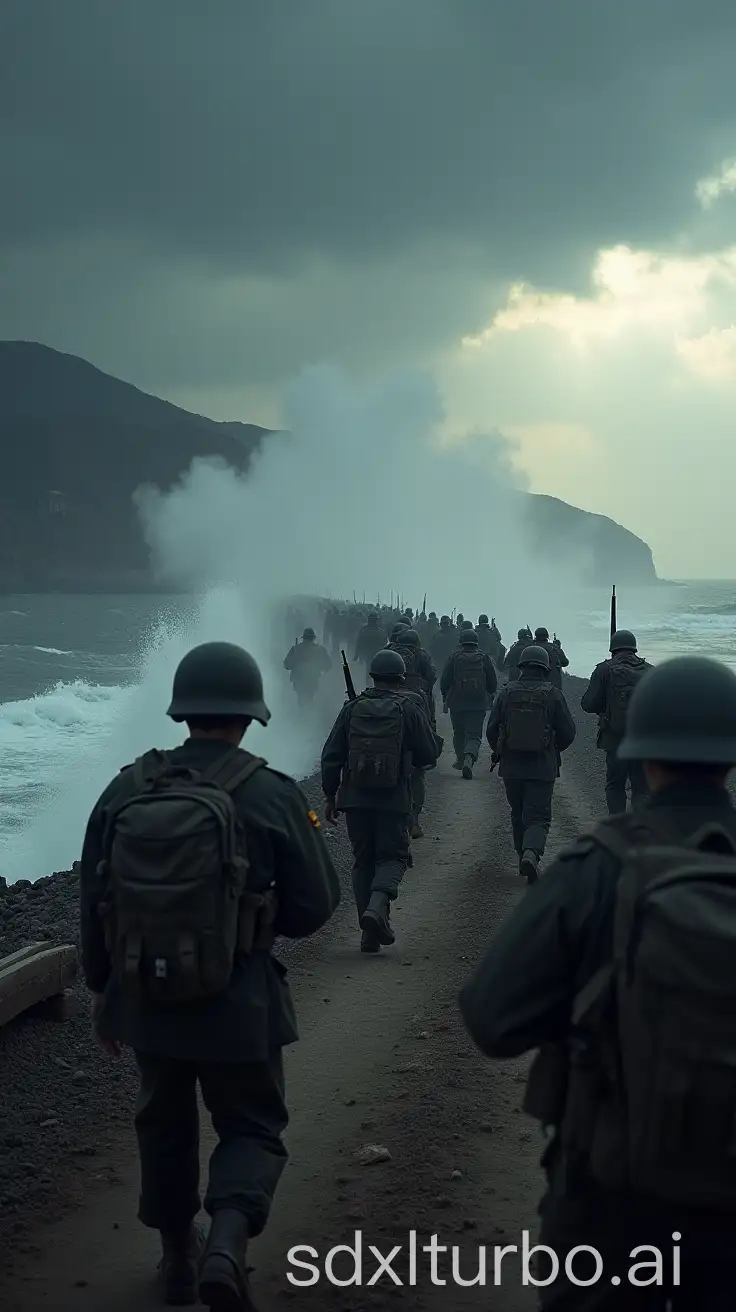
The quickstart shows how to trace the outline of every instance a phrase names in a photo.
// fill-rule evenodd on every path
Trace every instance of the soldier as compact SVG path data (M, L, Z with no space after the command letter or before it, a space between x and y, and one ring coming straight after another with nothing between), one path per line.
M490 625L488 616L482 613L479 618L475 631L477 635L479 647L482 652L490 656L493 661L496 661L498 649L498 640Z
M465 622L465 618L462 612L458 612L456 618L455 622L455 626L458 632L461 630Z
M543 1154L549 1189L543 1202L540 1242L561 1257L579 1246L597 1249L605 1276L596 1283L593 1254L578 1253L572 1282L561 1261L557 1279L550 1273L541 1306L563 1312L622 1312L640 1306L658 1312L729 1312L733 1307L733 1236L736 1223L736 1170L733 1157L734 1049L733 963L736 956L736 813L725 783L736 760L736 676L722 664L701 658L678 658L646 673L632 694L621 758L641 762L650 796L642 810L605 819L558 856L545 878L520 902L498 931L486 957L462 991L461 1008L470 1032L485 1054L506 1059L540 1048L527 1091L526 1109L554 1133ZM625 1278L639 1252L639 1289ZM663 1255L658 1279L650 1244ZM540 1262L540 1284L552 1265ZM674 1248L682 1269L673 1270Z
M504 658L503 667L508 673L509 683L517 680L519 676L519 659L522 653L533 641L531 633L527 627L518 630L517 640L511 647Z
M431 652L433 642L440 629L440 624L435 611L430 611L427 621L426 633L423 644L427 650Z
M332 661L326 649L317 643L315 630L309 626L303 632L302 641L291 648L283 663L290 676L300 707L304 707L313 702L321 676L332 668Z
M421 648L417 630L409 629L400 632L390 645L390 649L398 651L404 661L406 672L406 687L421 694L425 698L430 720L434 728L435 721L434 688L437 678L436 670L429 654Z
M375 685L343 707L323 749L321 763L326 818L333 826L344 811L354 857L353 884L358 920L362 931L361 952L374 952L396 940L388 915L409 861L409 826L412 809L411 770L433 766L437 757L437 745L426 712L403 694L406 674L402 656L389 648L374 655L370 672Z
M619 814L627 810L627 783L630 783L632 808L641 807L647 799L647 788L641 763L634 760L620 760L617 753L625 732L627 711L632 694L643 675L652 667L637 655L637 639L629 630L618 630L612 637L610 646L611 658L599 664L595 669L581 701L582 708L586 713L599 715L597 746L606 753L606 800L609 814Z
M550 641L549 631L545 627L540 627L535 631L534 644L543 647L548 653L550 660L550 682L562 691L562 669L569 667L569 661L562 648L559 640Z
M371 661L376 652L386 646L387 638L385 630L380 626L378 614L374 611L369 613L366 624L361 629L355 644L353 660L364 665L367 678Z
M446 664L441 677L441 691L444 703L448 705L453 729L453 742L455 753L454 769L462 770L464 779L472 779L474 766L478 758L486 713L497 688L497 678L490 656L480 651L477 633L470 628L461 631L459 649L452 654Z
M160 1269L167 1303L195 1303L201 1235L193 1223L200 1208L197 1080L221 1141L212 1158L205 1208L212 1218L199 1284L200 1299L210 1308L251 1309L245 1258L247 1242L262 1231L287 1155L281 1137L287 1123L281 1049L299 1038L283 967L269 954L275 935L302 939L328 921L339 902L339 884L317 820L296 783L238 747L251 721L269 722L259 668L245 651L228 643L207 643L186 655L176 671L168 716L189 728L188 741L168 753L151 752L116 776L96 804L87 827L80 868L82 958L96 1039L109 1055L118 1056L124 1044L134 1049L142 1080L136 1120L141 1166L140 1221L161 1232L163 1254Z
M530 883L536 882L550 826L554 783L560 772L561 754L574 742L576 729L563 694L549 682L549 656L542 647L526 647L519 658L520 678L504 687L495 701L488 723L486 735L496 761L500 761L499 775L503 780L511 811L514 846L520 861L518 873Z

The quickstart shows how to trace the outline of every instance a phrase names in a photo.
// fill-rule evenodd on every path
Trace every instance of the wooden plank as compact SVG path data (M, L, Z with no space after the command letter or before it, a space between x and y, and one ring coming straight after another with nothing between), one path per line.
M4 1025L29 1008L64 992L65 988L75 980L77 972L77 952L75 947L70 945L50 947L46 944L39 944L0 960L0 1026Z

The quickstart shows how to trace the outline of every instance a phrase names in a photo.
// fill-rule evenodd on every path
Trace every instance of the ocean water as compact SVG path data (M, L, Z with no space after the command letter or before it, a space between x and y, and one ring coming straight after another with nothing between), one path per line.
M168 597L0 596L0 873L9 880L38 877L69 866L80 854L86 818L98 794L118 768L151 745L173 745L182 735L164 716L175 662L192 643L218 637L241 642L254 652L264 668L266 694L274 716L268 730L254 730L251 745L279 768L298 776L308 773L316 762L323 734L343 700L337 679L328 680L320 702L308 719L297 716L291 690L280 666L286 643L265 618L249 614L241 599L226 591L198 601ZM655 663L677 654L706 654L722 660L736 669L736 582L699 582L665 586L618 599L618 624L635 629L641 652ZM599 599L590 597L560 637L571 661L570 672L586 676L606 654L609 618ZM509 617L509 631L528 617ZM551 617L538 617L552 628Z

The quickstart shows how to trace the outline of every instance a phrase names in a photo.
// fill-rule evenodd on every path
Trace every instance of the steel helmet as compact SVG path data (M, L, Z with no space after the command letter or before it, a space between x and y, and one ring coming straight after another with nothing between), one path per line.
M403 681L406 675L406 667L404 661L399 652L385 648L374 654L369 669L369 674L373 679L392 681Z
M610 651L612 654L618 651L625 650L637 652L637 640L635 636L631 631L622 629L615 632L611 638L610 647Z
M549 642L549 630L545 627L538 627L535 631L534 637L536 642L541 643Z
M481 614L479 617L478 624L481 625L488 625L489 621L489 617L485 614Z
M316 640L316 634L313 628L307 627L304 631L302 636L303 640L312 641Z
M421 646L419 635L415 630L409 628L401 632L399 636L399 641L401 645L412 648L418 648Z
M550 669L550 658L548 653L543 647L536 645L531 645L522 651L518 661L518 667L535 666L539 667L548 672Z
M166 715L179 724L189 717L202 716L242 717L256 719L265 726L271 717L263 698L263 684L260 669L252 656L239 646L224 642L209 642L193 648L180 662L174 675L172 699Z
M479 642L478 635L472 627L461 629L459 637L459 642L461 646L478 646Z
M645 674L634 690L628 708L626 734L617 752L621 759L699 765L730 766L736 764L736 675L727 666L713 659L700 657L681 657L666 662Z

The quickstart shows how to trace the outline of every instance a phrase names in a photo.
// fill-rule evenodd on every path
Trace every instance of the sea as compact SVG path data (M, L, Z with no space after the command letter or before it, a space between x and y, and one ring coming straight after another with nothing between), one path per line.
M277 651L280 638L264 640L262 617L252 633L226 594L197 599L156 596L54 595L0 596L0 873L10 883L21 878L33 880L71 865L81 854L86 818L99 793L116 771L146 747L172 745L178 732L164 717L174 662L193 641L218 636L247 644L266 667L266 690L274 716L268 730L260 731L270 763L299 777L315 766L324 729L338 705L320 706L306 725L298 719ZM619 595L618 623L636 630L641 653L655 663L678 654L710 655L736 668L736 581L667 583L630 598ZM570 658L570 672L586 677L606 652L609 615L600 602L581 612L573 634L558 634Z

